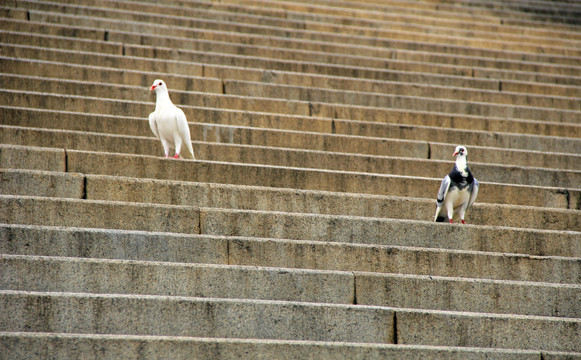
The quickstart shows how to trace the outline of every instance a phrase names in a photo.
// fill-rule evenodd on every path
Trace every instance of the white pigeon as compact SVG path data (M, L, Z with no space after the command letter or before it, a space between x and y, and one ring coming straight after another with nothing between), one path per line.
M192 147L189 127L184 112L173 104L170 99L167 87L163 80L158 79L153 82L150 90L156 92L156 104L155 111L149 115L149 123L152 131L157 138L161 140L164 150L165 158L168 158L171 149L175 150L174 158L179 158L182 145L184 142L192 157L195 160L194 152Z
M451 171L442 181L437 197L437 207L434 221L439 222L443 222L447 218L451 224L456 214L459 216L463 224L465 224L464 216L467 209L475 202L479 188L479 184L478 179L474 178L467 165L467 157L468 153L466 147L462 146L457 146L453 154L456 159L455 165Z

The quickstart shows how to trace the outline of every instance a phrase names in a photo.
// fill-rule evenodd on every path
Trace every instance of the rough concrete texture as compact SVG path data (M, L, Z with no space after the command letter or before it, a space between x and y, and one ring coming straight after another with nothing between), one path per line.
M549 282L558 283L580 284L579 259L573 258L521 255L397 246L364 245L343 243L235 237L158 233L105 229L69 228L21 225L2 225L2 253L15 254L140 260L217 264L223 264L330 270L358 271L431 275L440 276Z
M553 350L579 352L581 347L581 320L568 318L559 321L551 317L520 316L516 315L504 317L500 315L487 315L447 312L404 310L396 312L398 328L398 343L408 344L443 345L481 347L491 347L523 349ZM552 336L547 336L548 332Z
M198 264L179 264L114 260L100 260L0 255L1 278L0 282L3 289L55 292L68 291L72 292L187 296L191 297L257 299L352 304L354 300L354 275L347 272L320 271L297 269L286 269ZM98 279L93 278L95 273L101 274Z
M391 306L405 308L433 309L580 318L580 310L577 305L581 299L581 285L556 285L545 283L498 281L420 276L321 271L235 266L177 264L112 260L81 260L73 258L2 255L0 259L0 284L3 289L54 292L70 291L75 292L210 297L259 299L353 304ZM96 273L100 274L98 279L92 277Z
M454 141L450 144L430 142L435 138L430 127L422 140L421 134L415 135L420 129L408 129L407 134L395 135L404 139L384 139L375 134L370 137L364 137L339 134L317 133L308 128L303 131L290 131L286 129L261 129L230 125L214 125L202 123L190 124L190 131L194 142L211 142L246 145L252 144L258 147L252 151L259 152L261 146L307 150L344 153L357 155L386 156L418 159L432 159L450 162ZM50 127L58 129L50 131L33 127L3 127L3 142L17 144L25 141L30 145L38 144L68 147L72 149L105 150L115 147L119 152L130 151L145 154L153 154L151 147L141 147L118 144L122 140L135 143L136 138L121 135L136 135L151 138L147 141L154 141L147 121L133 118L120 122L110 116L102 116L83 125L76 120L72 124L60 119L51 122ZM504 150L500 155L498 147L483 147L481 141L476 141L470 152L470 161L480 166L480 173L488 168L499 172L496 163L507 165L546 168L555 171L556 169L579 170L579 156L572 153L562 153L574 151L581 143L577 141L548 141L543 141L546 145L555 144L552 148L536 152L518 149ZM64 130L82 130L97 119L99 123L89 126L100 132L112 133L110 135L90 134L100 140L99 149L89 148L84 139L88 134ZM13 125L26 125L30 122L44 125L49 119L35 119L27 120L28 116L20 121L11 120ZM384 167L380 171L402 172L401 167ZM531 181L522 176L512 181ZM370 167L366 164L361 164L367 166L362 168L354 167L353 172ZM533 138L531 147L538 148L534 143L540 140ZM6 115L10 116L15 113L7 108ZM501 143L496 145L514 147L512 143L506 145ZM525 169L530 172L539 171L543 169ZM447 134L455 139L460 134ZM204 154L203 158L211 160L210 156ZM195 117L190 117L194 120L205 120ZM559 178L553 177L552 181L559 181ZM186 108L187 113L195 108ZM342 126L331 124L331 132L333 127ZM508 177L502 177L501 180L507 181ZM56 112L51 115L58 115L63 112ZM361 165L359 161L351 165ZM516 169L512 169L514 178ZM484 177L488 174L479 174Z
M3 192L6 194L32 196L38 195L81 199L181 205L204 204L209 207L322 214L345 215L422 220L432 220L434 205L433 199L413 199L402 197L367 195L347 193L341 194L319 191L281 189L262 187L222 184L200 183L108 176L22 170L0 170L4 180ZM472 224L505 226L554 230L579 230L581 225L576 211L548 208L526 207L507 205L475 204L471 209L467 220Z
M61 149L40 148L25 146L10 145L2 144L0 147L0 167L5 168L30 169L52 171L66 171L66 158L65 151Z
M4 331L28 331L43 332L148 335L276 339L287 340L339 341L355 342L390 343L393 339L393 310L379 307L251 300L237 300L172 296L102 295L68 293L24 292L1 290L0 295L4 309L11 317L0 317L0 328Z
M408 359L459 359L476 360L493 358L498 359L536 360L541 356L548 359L578 359L580 355L573 353L542 352L527 350L509 350L450 347L386 345L375 344L364 346L354 343L265 340L220 339L156 336L128 336L49 334L37 333L0 333L0 338L15 359L26 359L32 354L41 356L45 354L58 358L73 356L78 359L89 360L98 359L103 356L109 359L156 359L167 356L173 359L279 359L283 360L298 359L318 359L322 358L335 359L383 359L387 358ZM93 350L96 346L101 350L96 356Z
M480 280L455 278L447 278L431 276L387 275L380 274L356 273L355 277L357 300L359 304L391 306L420 309L435 309L495 313L553 316L579 318L581 313L578 305L581 300L581 287L577 285L556 285L543 283Z
M224 237L157 232L65 227L55 227L20 225L1 225L1 253L8 254L41 255L87 258L115 259L188 263L219 264L228 264L228 254L229 240Z
M230 184L234 182L240 185L252 185L309 190L316 190L384 195L419 197L433 199L440 186L441 178L408 178L395 175L329 171L316 169L294 168L238 163L195 161L171 162L159 157L143 156L70 150L67 154L67 164L69 171L92 174L153 178L169 180L212 182ZM536 206L562 208L566 209L573 205L579 206L570 200L580 198L581 191L577 189L565 189L492 183L482 184L483 191L478 195L479 202Z
M168 205L154 205L98 201L87 201L70 199L16 196L12 195L0 195L2 217L6 223L23 224L82 227L153 231L164 231L186 233L199 233L199 209L195 207Z
M441 1L356 2L247 0L240 2L167 1L157 2L95 0L81 3L10 0L0 8L0 345L8 358L100 359L105 358L322 359L581 359L581 125L580 31L576 4L550 1L447 4ZM469 147L469 165L482 186L476 203L467 213L468 225L432 223L435 197L443 176L451 170L453 149L460 143ZM160 141L153 137L147 117L157 101L149 86L156 77L166 80L172 101L185 111L198 161L163 159Z
M541 356L541 352L528 350L508 350L449 347L386 345L375 344L363 346L355 343L269 340L218 339L183 337L153 336L124 336L69 334L19 333L0 333L0 339L15 360L26 359L30 356L51 356L58 359L72 357L81 360L95 360L104 357L108 359L157 359L161 357L170 357L174 359L275 359L287 360L294 359L318 359L322 358L351 360L356 358L361 360L393 358L402 359L458 359L477 360L493 358L498 359L536 360ZM542 357L549 359L579 359L575 353L553 353L542 351ZM94 348L99 348L99 355L93 352Z
M566 152L581 150L581 140L571 137L558 137L553 135L573 136L580 127L573 125L495 119L481 119L474 117L470 119L455 118L456 128L442 127L452 119L426 113L413 117L413 113L393 112L389 117L389 123L377 121L356 121L344 119L315 118L298 116L195 107L189 107L187 111L192 133L195 139L208 141L207 134L214 124L216 140L222 138L218 130L228 126L272 129L372 137L428 141L432 144L432 139L437 138L441 143L454 144L461 135L464 145L480 147L472 156L480 156L482 160L494 154L492 148L505 148L505 161L513 156L507 156L516 150L535 150L535 164L531 156L528 164L546 168L555 167L572 170L581 169L577 156ZM24 126L29 127L130 135L150 136L150 128L146 119L137 117L126 117L98 114L87 114L70 111L62 111L2 106L0 112L3 116L0 121L3 125ZM468 124L473 128L469 131L459 127L464 123ZM486 126L489 130L483 131L479 126ZM230 140L229 134L223 138ZM518 155L522 158L527 153ZM555 134L550 131L561 131ZM422 125L414 123L422 121ZM201 125L201 132L197 127Z

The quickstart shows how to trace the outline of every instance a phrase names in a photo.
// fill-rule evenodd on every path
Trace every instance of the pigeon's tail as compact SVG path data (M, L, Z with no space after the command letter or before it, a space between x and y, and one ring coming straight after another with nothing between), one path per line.
M446 222L448 221L447 217L439 216L438 216L435 221L436 222Z
M186 142L186 147L187 147L191 155L193 160L195 160L194 151L192 146L191 141L186 141L185 144Z

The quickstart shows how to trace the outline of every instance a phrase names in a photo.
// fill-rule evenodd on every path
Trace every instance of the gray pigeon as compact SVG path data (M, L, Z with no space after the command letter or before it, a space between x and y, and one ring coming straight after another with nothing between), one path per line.
M437 207L434 221L439 222L443 222L447 219L451 224L454 218L459 216L463 224L465 224L464 216L466 211L475 201L479 190L479 184L478 179L474 178L467 165L467 149L463 146L457 146L453 155L456 159L455 165L451 171L442 181L437 197Z
M156 92L156 110L149 115L149 120L150 128L157 138L161 140L164 150L165 158L169 156L170 149L175 149L175 153L174 158L179 158L181 147L184 143L195 161L194 151L192 147L189 128L184 112L173 104L170 99L167 87L164 81L156 79L149 90Z

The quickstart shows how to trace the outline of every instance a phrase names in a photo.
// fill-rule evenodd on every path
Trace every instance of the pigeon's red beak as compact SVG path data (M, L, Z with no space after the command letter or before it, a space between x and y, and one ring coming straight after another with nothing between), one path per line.
M454 157L458 155L460 153L456 151L455 151L452 156Z
M158 86L154 84L154 85L151 86L150 91L152 91Z

